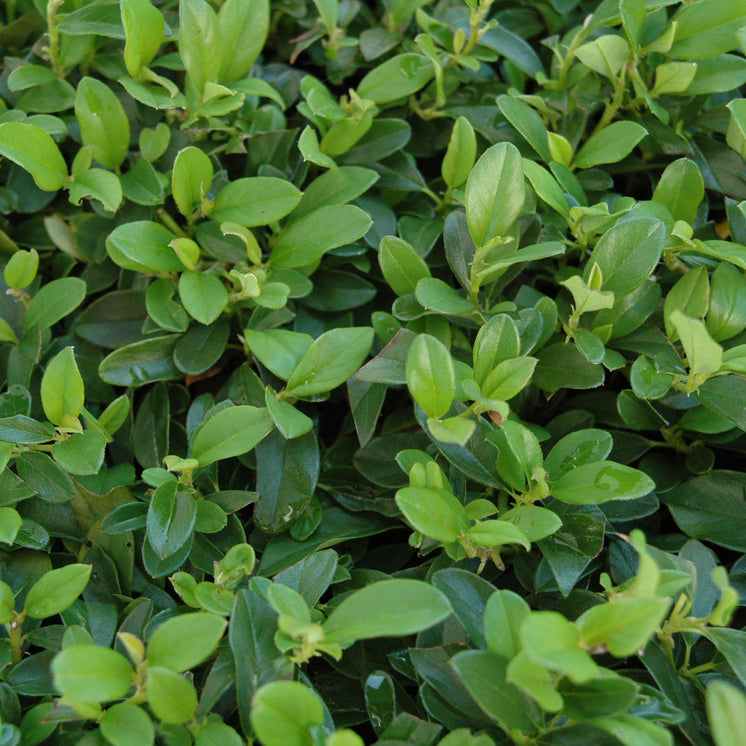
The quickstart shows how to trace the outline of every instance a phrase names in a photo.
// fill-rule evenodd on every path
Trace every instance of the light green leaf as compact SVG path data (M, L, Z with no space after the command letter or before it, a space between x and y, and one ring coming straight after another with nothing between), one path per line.
M441 175L447 186L452 189L462 185L466 180L474 164L476 156L476 135L467 117L460 116L455 120L448 146L441 167Z
M0 581L0 624L7 624L12 621L15 609L15 600L13 592L9 585L3 581Z
M652 199L668 208L674 220L683 220L690 224L695 222L699 206L704 197L704 183L700 169L693 161L687 158L680 158L668 165L661 176L655 189Z
M462 446L465 446L474 433L476 428L477 424L474 420L466 417L455 416L444 419L440 419L429 417L427 420L427 430L434 439L442 443L450 443Z
M450 408L455 392L455 374L453 362L449 350L436 338L427 334L421 334L412 342L407 355L405 372L407 385L414 399L430 417L437 418L442 417Z
M113 170L119 168L127 156L130 138L129 120L121 104L111 88L103 82L91 77L83 77L76 87L75 114L78 123L83 144L89 148L94 159L104 167Z
M615 34L608 34L599 37L593 41L582 45L575 50L575 56L586 66L611 80L615 80L627 60L629 53L629 44L622 36Z
M730 116L728 128L726 134L726 140L729 146L739 154L742 158L746 157L746 99L738 98L729 102L727 106L730 111Z
M181 214L188 218L199 208L212 183L213 175L212 163L206 154L200 149L192 145L179 151L174 161L171 180L173 197Z
M542 161L547 163L553 160L550 150L547 129L541 117L531 106L517 98L506 95L500 95L497 100L501 112L526 140L539 155Z
M287 381L313 342L313 338L309 335L284 329L269 329L265 331L258 331L247 327L244 333L245 338L251 352L259 362L280 378Z
M48 419L55 425L62 425L66 422L77 419L84 405L84 384L76 363L73 347L66 347L49 362L42 378L41 387L41 398L44 411Z
M506 314L496 314L485 324L478 331L473 350L474 372L474 379L478 384L482 385L495 366L505 360L518 357L520 350L520 338L517 326L511 317Z
M52 455L55 461L64 469L73 475L93 475L98 473L103 463L105 453L106 437L101 433L94 430L86 430L81 433L72 433L66 440L55 443L52 449Z
M742 737L743 731L743 724L746 720L746 697L741 690L723 680L716 679L708 682L706 699L708 719L716 746L737 746Z
M28 330L40 326L44 329L49 328L76 309L84 300L86 293L86 284L82 279L75 277L64 277L49 282L42 286L29 303L24 320L24 328Z
M621 713L614 717L600 718L594 721L594 725L607 733L626 746L673 746L674 740L672 732L665 726L638 716L625 713Z
M207 325L212 324L220 315L227 305L229 296L228 290L217 276L205 274L198 272L183 272L179 279L179 294L185 309L199 323Z
M175 252L169 245L176 237L172 232L157 223L149 221L132 221L120 225L113 230L106 239L106 249L112 260L120 267L137 272L154 274L160 272L180 272L185 268Z
M69 564L57 569L46 572L30 589L26 598L24 608L27 615L37 619L43 619L56 615L68 608L82 592L88 583L92 567L84 564Z
M4 271L4 279L6 284L10 287L20 289L27 287L34 279L38 270L39 260L39 253L34 249L27 251L20 249L13 253L6 265Z
M689 6L682 6L672 19L676 21L675 39L669 53L671 57L682 59L699 59L730 51L738 47L737 31L743 27L746 14L746 2L742 0L730 0L726 3L715 0L700 0Z
M39 188L48 191L57 191L64 186L68 178L67 166L58 146L49 134L36 125L18 122L5 122L0 125L0 154L19 165L30 173Z
M509 662L507 658L492 652L477 650L470 650L459 653L450 659L450 664L456 671L463 684L482 710L492 719L500 723L502 727L519 729L525 733L536 733L544 719L536 703L517 687L507 681L507 669Z
M167 668L152 666L147 669L146 684L147 698L148 704L154 715L164 723L175 724L185 723L193 718L197 705L197 693L190 681Z
M575 683L584 683L596 676L598 669L590 654L581 647L580 633L576 625L570 622L560 613L553 611L538 611L530 614L524 621L520 629L520 637L523 648L532 659L550 669L566 675Z
M703 265L690 270L677 281L666 296L664 307L664 319L667 335L672 342L679 340L679 335L674 325L671 321L671 314L677 311L692 319L702 318L706 315L709 304L710 294L710 286L707 268Z
M218 193L210 215L212 219L222 222L234 222L246 227L252 227L274 223L289 214L300 202L303 193L287 180L271 177L251 177L237 180L228 184Z
M534 161L524 158L522 161L525 174L538 197L559 213L569 217L570 208L566 197L562 188L552 174L546 169Z
M591 136L577 154L575 160L575 166L579 168L590 168L599 164L615 163L624 159L647 134L647 130L640 124L630 121L618 121L610 124L595 134Z
M157 627L148 641L146 655L149 665L164 667L178 673L192 669L210 656L222 637L227 625L226 620L220 616L204 612L196 612L173 617Z
M330 391L345 382L359 369L369 353L373 340L374 333L371 327L350 327L333 329L324 333L313 342L303 356L288 380L286 393L298 397L305 397Z
M198 460L202 466L214 461L242 455L253 449L274 427L271 417L266 408L258 408L248 405L238 405L220 411L210 417L200 428L195 435L192 447L192 456Z
M655 83L650 95L654 97L666 94L681 93L688 89L695 77L697 70L697 64L685 62L669 62L657 66L655 72Z
M313 427L313 420L289 403L278 399L268 386L265 390L265 403L275 425L286 439L292 439L297 438L309 432Z
M368 99L377 104L387 103L411 95L425 86L434 77L434 69L432 63L424 56L413 52L396 55L367 73L358 86L357 93L361 98Z
M525 198L524 177L520 153L515 146L509 143L498 143L490 148L481 156L472 170L467 181L465 203L469 230L477 247L483 246L495 238L504 236L517 218Z
M393 236L386 236L381 241L379 247L378 260L385 280L396 294L400 296L414 292L420 279L430 277L430 271L426 263L409 243L400 238Z
M477 310L475 303L466 298L458 291L440 279L427 276L418 280L415 292L415 297L422 307L440 314L453 315L470 314Z
M703 322L697 319L690 318L677 309L669 314L669 322L676 331L683 347L691 376L707 376L717 372L721 368L723 350L721 346L711 338Z
M444 543L449 543L455 541L461 533L466 532L469 528L469 522L463 507L453 496L444 491L418 487L406 487L397 491L395 499L397 505L413 528L428 537Z
M582 639L584 644L590 647L598 645L604 646L613 656L626 658L645 646L664 619L671 601L667 598L633 597L619 597L607 603L594 606L580 616L576 623L580 629Z
M218 12L217 23L222 46L222 58L219 74L219 81L224 84L229 84L242 78L249 70L261 52L267 37L270 25L270 0L225 0Z
M285 268L302 267L316 263L329 250L350 244L364 236L372 226L372 222L367 213L353 205L330 205L321 207L290 223L280 235L272 250L270 258L272 266Z
M563 707L563 699L554 687L550 673L543 665L531 659L528 652L524 650L511 660L507 670L507 681L516 686L533 699L547 712L557 712Z
M68 184L70 195L70 202L75 205L79 205L83 198L90 198L99 200L107 211L115 213L121 203L123 198L122 183L117 175L103 169L92 168L76 175L72 182Z
M476 546L490 549L505 544L518 544L529 550L531 545L525 534L512 522L494 519L478 522L468 531L467 536Z
M524 599L515 592L508 590L497 590L488 599L484 613L484 633L489 650L509 659L518 654L521 650L520 629L524 621L531 614L531 609Z
M268 746L308 746L312 743L308 728L320 725L324 722L324 712L321 702L309 688L298 682L292 681L276 681L264 685L257 690L252 702L251 713L251 725L262 743Z
M499 515L502 521L510 522L517 526L530 542L538 541L557 532L562 527L562 520L554 511L534 505L519 505Z
M481 388L482 395L486 398L507 401L514 397L529 384L537 363L537 358L525 356L502 361L487 375Z
M122 24L124 28L126 40L124 54L124 58L128 73L134 78L138 78L143 67L147 67L155 56L163 39L165 24L163 17L159 9L155 8L148 0L121 0L120 5Z
M154 727L150 717L142 707L122 701L108 708L99 722L101 733L112 746L152 746L155 738Z
M639 217L619 222L607 231L599 241L586 265L584 278L587 282L594 263L601 271L603 279L602 290L614 292L615 298L622 298L643 284L656 267L661 255L666 235L665 225L660 221L651 217Z
M723 262L716 269L712 276L709 307L706 318L706 326L708 331L716 341L721 342L734 337L746 328L746 276L730 264Z
M51 669L54 676L55 687L64 695L85 702L104 702L124 697L131 688L134 672L128 660L121 654L113 650L95 645L78 644L65 649L56 656L52 662Z
M179 0L179 52L187 73L200 96L208 82L217 82L222 62L223 49L217 15L211 6L204 0Z
M146 517L147 537L154 552L162 559L171 555L180 550L191 541L196 519L196 507L195 500L189 492L179 487L176 481L166 481L157 488L151 498Z
M363 639L408 635L428 628L447 617L451 612L450 602L440 591L422 581L407 579L391 579L377 582L356 591L344 599L331 613L323 625L326 641L341 644Z
M643 472L628 466L608 461L583 464L563 474L557 480L549 482L551 494L559 500L573 504L601 504L609 500L631 500L648 494L656 488L653 480Z
M22 524L22 519L18 511L10 507L0 507L0 542L11 544L13 543ZM3 601L0 596L0 609L3 605ZM1 624L7 623L0 620ZM0 591L4 590L0 585Z

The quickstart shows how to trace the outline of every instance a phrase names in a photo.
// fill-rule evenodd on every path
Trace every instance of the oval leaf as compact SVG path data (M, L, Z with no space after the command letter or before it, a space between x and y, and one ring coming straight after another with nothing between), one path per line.
M106 168L113 170L118 168L127 156L130 138L129 120L122 105L110 86L94 78L84 76L77 85L75 104L75 116L78 123L83 144L89 148L94 160Z
M189 670L210 656L221 639L227 625L226 620L219 616L204 612L197 612L178 616L168 620L155 629L147 645L147 659L150 665L165 667L178 673Z
M225 186L217 195L210 217L220 222L234 222L247 227L252 227L271 224L287 215L300 203L302 192L287 180L271 177L252 177L237 180Z
M72 564L47 572L31 587L25 601L25 611L28 616L38 619L44 619L59 613L69 607L83 591L87 584L91 573L91 566L82 564Z
M431 335L421 334L412 342L407 355L405 372L407 385L414 399L430 417L437 418L442 417L450 408L455 392L455 375L453 362L449 350L437 339Z
M267 408L258 408L248 405L239 405L222 410L211 416L197 432L192 447L192 456L199 461L201 465L206 465L214 461L241 455L250 451L271 431L274 425Z
M82 377L79 372L72 347L66 347L51 360L44 373L41 384L41 394L42 406L48 419L55 425L62 425L66 418L77 418L84 406L84 385Z
M345 643L370 638L408 635L426 629L444 619L452 612L449 601L440 591L421 581L406 579L393 579L380 581L356 591L344 599L332 612L323 626L326 642Z
M121 654L111 649L92 645L79 644L65 649L54 658L51 667L56 688L64 695L85 702L103 702L124 697L131 687L134 672L128 660Z
M36 125L18 122L6 122L0 125L0 154L19 165L30 173L39 188L48 191L57 191L65 185L68 176L66 163L57 145L49 134Z
M618 299L627 295L644 283L655 268L661 256L666 235L665 225L661 221L651 217L639 217L620 222L606 232L596 246L586 266L585 278L587 282L594 263L601 270L603 281L601 290L613 292Z
M466 184L465 206L470 233L477 247L483 246L493 239L504 235L517 218L525 198L524 176L521 156L517 148L512 144L503 142L490 147L479 159L470 174Z
M638 498L648 494L655 489L655 483L647 474L631 467L613 462L587 463L562 474L556 481L549 483L551 494L559 500L573 504L599 504L612 500L622 499L626 500Z
M349 327L329 330L317 338L306 351L288 380L287 393L300 398L330 391L345 382L358 370L367 356L373 341L374 329L367 327Z
M270 257L272 266L290 268L310 265L320 260L324 253L332 249L350 244L364 236L372 226L372 222L367 213L353 205L328 205L317 209L297 220L290 223L280 235L274 246Z

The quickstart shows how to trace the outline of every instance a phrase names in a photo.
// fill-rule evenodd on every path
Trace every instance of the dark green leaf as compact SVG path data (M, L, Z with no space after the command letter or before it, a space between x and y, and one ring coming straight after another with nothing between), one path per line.
M320 457L318 444L313 431L288 441L280 432L272 432L257 447L257 491L261 494L253 515L259 528L264 531L275 533L285 530L300 516L308 505L314 492L319 474Z
M193 532L196 516L196 507L194 499L190 493L178 487L177 483L169 480L156 489L151 499L146 522L148 538L153 548L161 559L172 555L189 542Z
M746 551L746 514L744 509L746 481L742 474L732 471L717 470L684 482L662 496L663 501L667 505L680 528L690 537L710 542L739 551Z
M179 338L178 334L152 338L125 346L109 354L101 363L98 370L100 376L107 383L123 386L137 386L154 381L171 380L180 377L180 372L173 363L173 352Z
M542 349L538 354L538 362L534 372L532 380L534 384L551 393L561 388L574 388L581 389L596 388L604 382L604 370L602 365L590 363L574 346L558 343Z
M451 660L451 664L456 670L467 689L485 713L504 727L516 728L527 733L537 732L540 721L540 712L536 704L515 686L507 682L506 677L508 659L494 653L481 651L467 651L458 654Z

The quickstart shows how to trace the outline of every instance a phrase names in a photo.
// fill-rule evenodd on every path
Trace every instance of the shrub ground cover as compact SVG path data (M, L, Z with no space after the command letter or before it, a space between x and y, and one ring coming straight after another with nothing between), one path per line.
M738 746L746 716L746 473L746 98L746 0L525 0L311 0L6 0L2 7L0 97L0 543L0 744L290 746L572 744Z

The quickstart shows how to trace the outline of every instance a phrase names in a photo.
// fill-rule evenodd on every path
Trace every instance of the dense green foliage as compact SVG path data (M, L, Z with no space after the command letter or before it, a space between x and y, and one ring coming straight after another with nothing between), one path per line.
M0 40L5 55L0 85L0 541L0 744L293 746L562 744L738 746L746 718L746 486L746 101L746 0L341 0L5 0Z

